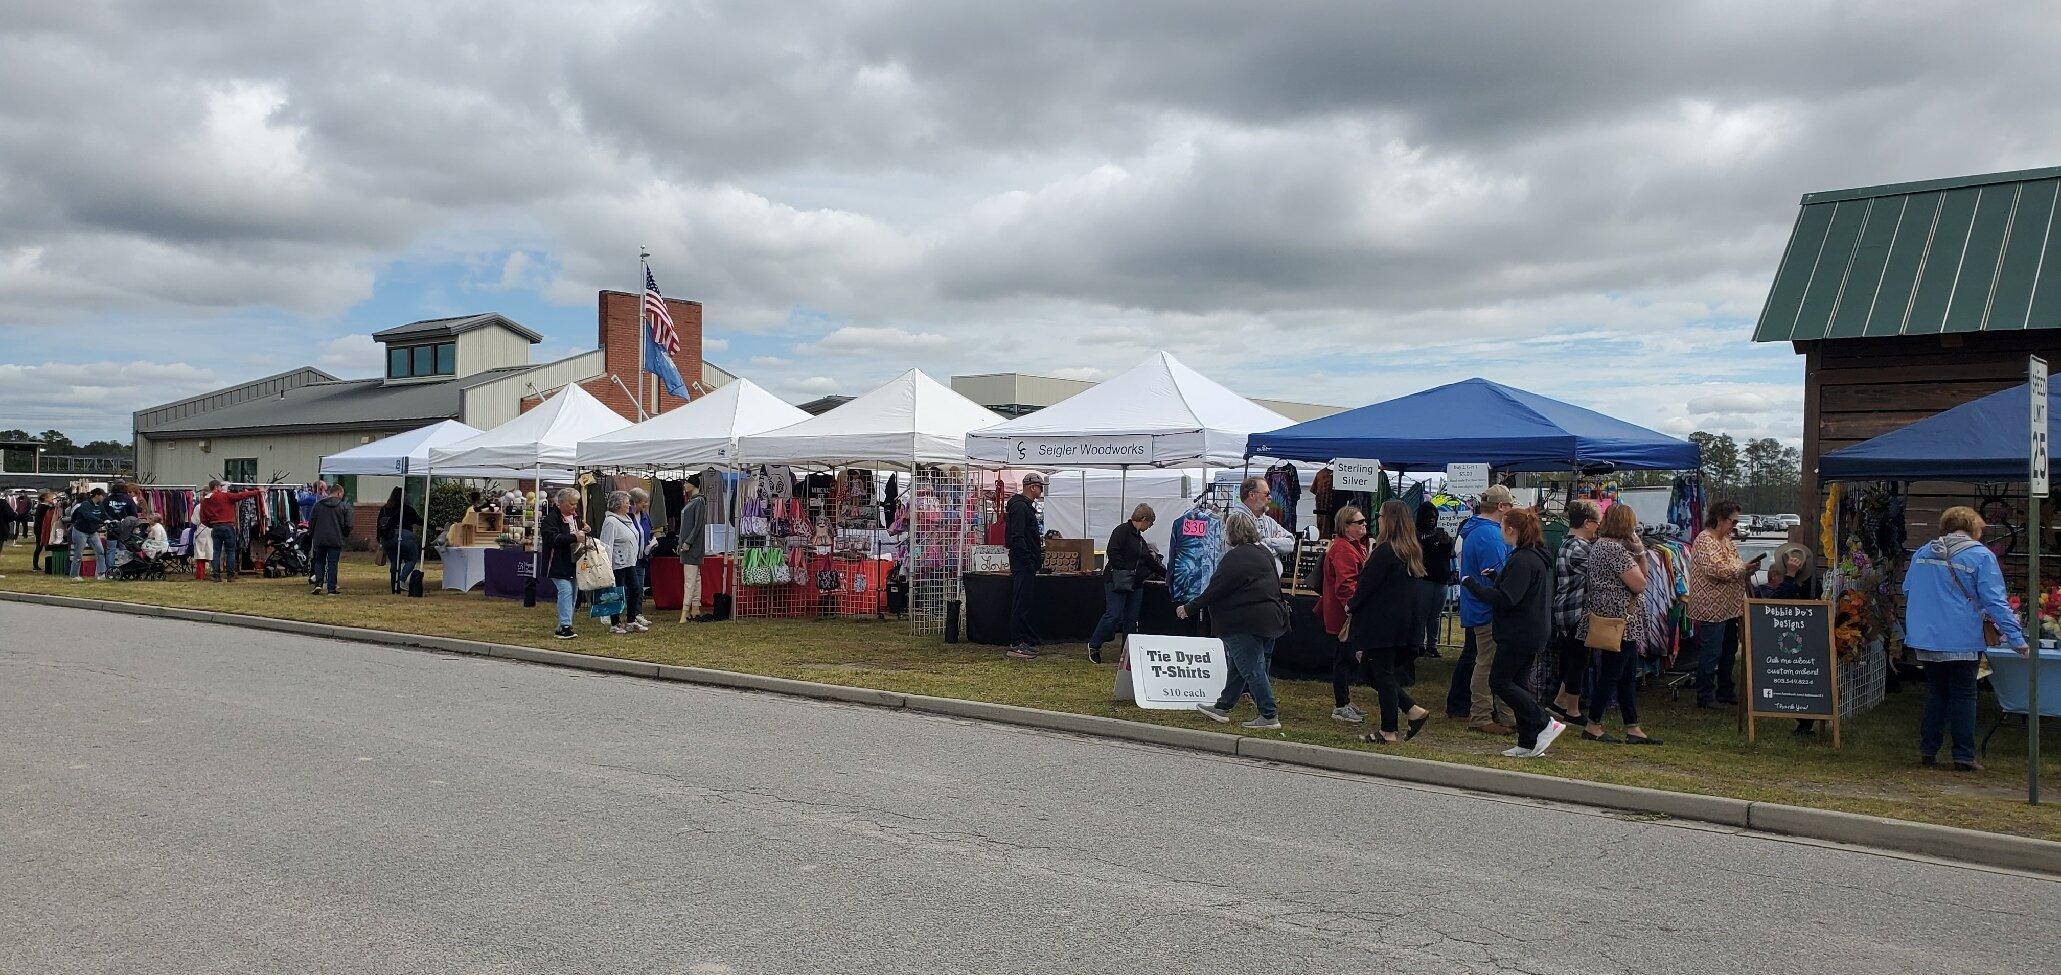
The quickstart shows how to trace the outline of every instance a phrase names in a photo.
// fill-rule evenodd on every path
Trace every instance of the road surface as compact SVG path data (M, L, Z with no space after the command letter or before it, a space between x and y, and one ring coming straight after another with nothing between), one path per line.
M1715 973L2051 972L2061 934L2061 882L1867 852L936 717L209 626L0 602L0 973L495 973L1106 972Z

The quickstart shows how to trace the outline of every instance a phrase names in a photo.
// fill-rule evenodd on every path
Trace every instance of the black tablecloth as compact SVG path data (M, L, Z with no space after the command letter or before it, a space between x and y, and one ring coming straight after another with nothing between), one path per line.
M1107 604L1101 574L1078 575L1039 575L1034 600L1034 624L1041 640L1056 643L1088 641ZM1332 639L1325 634L1316 614L1316 597L1291 594L1292 630L1276 642L1273 672L1287 676L1328 677L1332 664ZM964 576L966 638L973 643L1001 646L1007 644L1011 578L1005 573L970 573ZM1197 622L1176 619L1164 582L1147 582L1139 623L1139 632L1172 635L1206 635Z

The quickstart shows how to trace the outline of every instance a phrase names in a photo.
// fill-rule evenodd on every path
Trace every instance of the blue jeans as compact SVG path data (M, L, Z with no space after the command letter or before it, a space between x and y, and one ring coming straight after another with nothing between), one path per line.
M1735 658L1738 649L1740 619L1719 622L1696 622L1695 637L1699 650L1697 661L1695 687L1698 706L1709 706L1715 703L1736 703L1734 683Z
M1952 759L1957 762L1974 762L1976 757L1977 678L1978 661L1926 662L1923 667L1927 686L1927 698L1920 729L1920 756L1935 756L1950 729L1953 740Z
M72 529L69 534L71 549L71 574L74 579L82 578L85 556L89 550L94 556L96 577L106 577L109 569L105 544L100 535Z
M236 526L221 524L209 527L213 549L209 569L210 578L214 581L221 581L234 576L236 569L238 534Z
M1247 692L1251 694L1262 718L1277 717L1277 703L1271 688L1269 670L1276 639L1259 637L1249 633L1225 633L1222 638L1231 667L1224 690L1215 706L1221 710L1230 710Z
M420 546L414 532L406 529L398 533L390 551L390 579L393 592L401 592L405 590L420 558Z
M1038 561L1011 555L1011 581L1012 588L1009 633L1012 646L1037 646L1037 639L1034 624L1036 578L1042 563Z
M1449 717L1464 719L1472 717L1472 676L1475 669L1477 653L1474 627L1466 627L1462 652L1455 661L1445 709Z
M551 580L556 590L556 605L559 628L570 628L576 603L577 591L573 580L555 578Z
M1117 592L1105 581L1106 610L1097 625L1089 642L1090 649L1098 650L1118 633L1135 633L1142 606L1144 591L1142 586L1135 585L1130 592Z
M1423 626L1421 641L1416 649L1426 656L1432 655L1437 651L1441 638L1441 612L1447 592L1447 586L1442 582L1420 579L1413 582L1419 602L1418 606Z
M336 593L338 589L338 576L342 547L320 546L313 549L312 556L312 573L317 585L323 586L330 593Z

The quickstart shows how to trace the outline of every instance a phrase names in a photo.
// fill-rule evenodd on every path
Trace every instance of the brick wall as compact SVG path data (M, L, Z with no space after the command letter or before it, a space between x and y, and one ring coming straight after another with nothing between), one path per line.
M636 390L641 338L639 319L641 295L602 290L597 298L598 346L604 353L604 375L579 384L590 394L625 417L633 420L638 416L631 397L624 389ZM702 308L699 302L667 298L666 302L679 338L679 349L672 358L683 379L691 385L701 377ZM685 402L659 388L657 395L657 412L665 412ZM526 411L542 401L541 395L524 398L520 407ZM647 401L658 381L655 376L646 378ZM610 374L621 380L621 387L609 378Z

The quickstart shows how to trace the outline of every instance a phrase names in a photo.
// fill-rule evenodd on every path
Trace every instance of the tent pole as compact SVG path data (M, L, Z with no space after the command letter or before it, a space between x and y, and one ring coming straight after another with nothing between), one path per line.
M1076 472L1080 475L1081 489L1081 499L1083 522L1083 536L1091 541L1095 537L1089 524L1087 483L1086 478L1086 468Z

